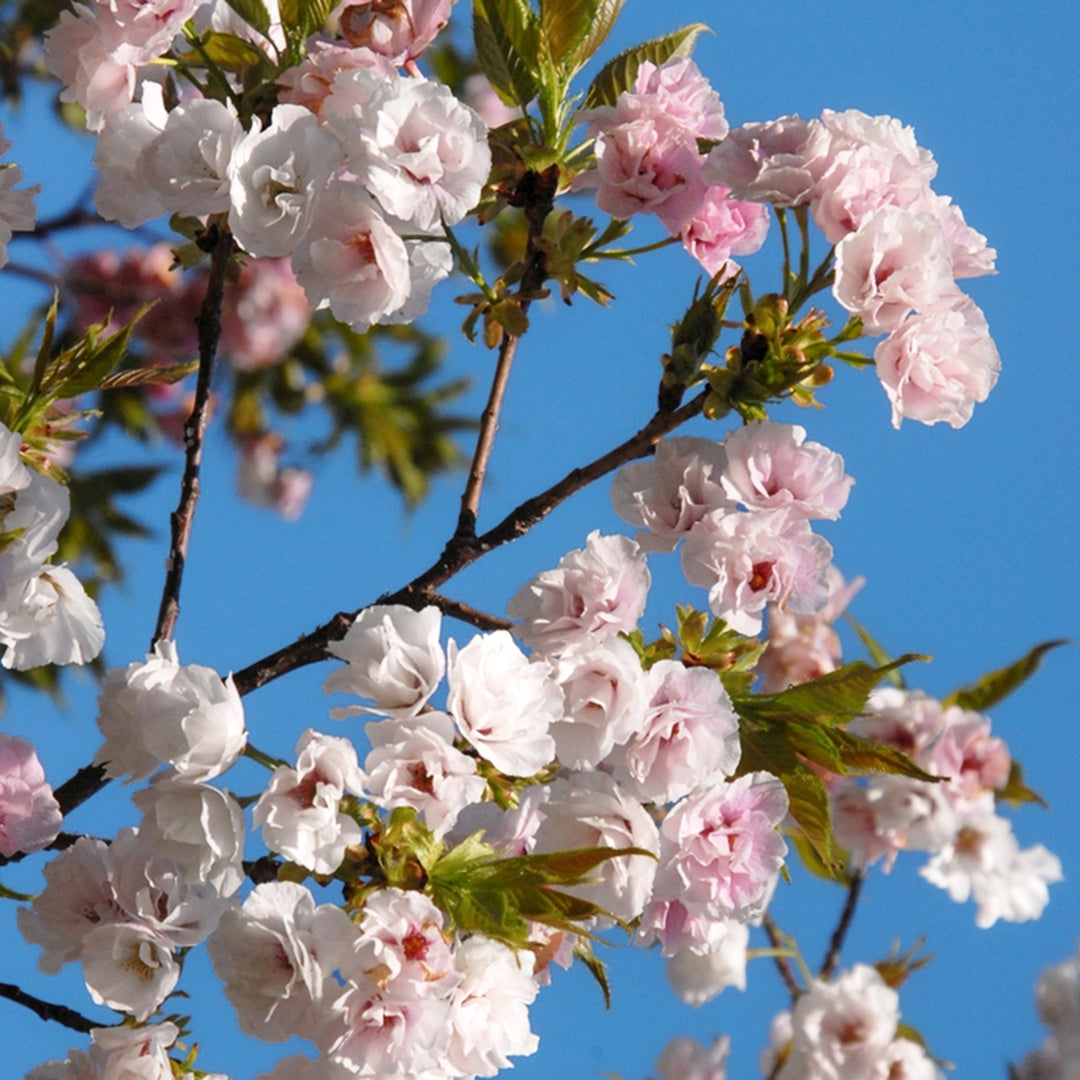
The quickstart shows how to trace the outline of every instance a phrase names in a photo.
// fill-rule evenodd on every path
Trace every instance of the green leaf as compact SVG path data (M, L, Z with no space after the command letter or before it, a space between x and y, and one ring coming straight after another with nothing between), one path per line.
M227 0L230 7L247 23L264 36L267 36L270 29L271 21L270 15L262 0ZM284 10L290 0L286 0L282 5L282 13L284 19Z
M598 985L603 995L606 1009L610 1011L612 998L610 984L607 974L606 966L595 954L590 944L586 941L575 945L573 952L574 957L581 960Z
M854 619L849 613L845 612L843 616L852 627L869 654L872 661L881 667L886 666L892 662L892 657L861 623ZM892 669L886 675L887 680L898 688L903 689L905 685L902 674L896 669Z
M1022 768L1019 762L1013 759L1010 763L1010 771L1005 786L995 792L995 800L1013 805L1020 805L1026 803L1036 803L1045 808L1049 808L1047 802L1036 792L1024 783Z
M593 81L585 95L582 105L586 109L615 104L620 92L631 90L641 63L647 61L659 65L673 57L690 55L697 37L710 28L702 23L693 23L663 37L648 41L625 51L606 64Z
M740 715L753 719L778 718L828 724L834 726L850 721L861 712L871 691L891 671L910 662L929 659L919 654L906 654L879 667L873 667L862 661L856 661L811 681L794 686L774 695L741 695L733 702Z
M474 0L474 35L479 62L492 84L509 93L511 103L525 108L538 93L540 85L538 65L540 53L540 44L537 18L526 0ZM486 24L486 31L480 24Z
M282 25L291 39L302 41L312 33L323 28L334 5L332 0L281 0L280 7Z
M983 712L997 704L1024 683L1038 668L1044 655L1052 649L1071 643L1066 639L1060 639L1039 644L1030 650L1026 655L1015 662L984 676L973 685L959 689L942 700L944 705L955 705L974 711Z
M109 376L102 381L100 388L104 390L116 389L144 385L167 385L177 383L198 370L198 360L186 363L147 368L138 368L121 371Z
M184 59L196 63L204 57L224 70L236 73L242 73L252 68L256 68L267 63L267 57L258 47L234 34L223 31L207 31L202 40L202 51L186 54Z
M623 5L624 0L540 0L540 28L551 60L562 69L566 77L572 76L596 51L607 37Z
M586 35L580 45L574 58L575 70L583 66L595 53L605 41L622 9L625 0L595 0L593 5L595 10Z

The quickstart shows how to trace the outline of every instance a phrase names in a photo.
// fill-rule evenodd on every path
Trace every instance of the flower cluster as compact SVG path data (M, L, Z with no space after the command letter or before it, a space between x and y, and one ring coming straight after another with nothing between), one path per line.
M700 144L722 140L729 133L722 102L692 60L676 57L658 66L646 60L640 65L632 90L621 92L614 106L592 109L583 116L595 141L596 171L583 176L581 184L595 186L597 207L617 218L627 220L633 215L654 213L673 237L681 237L685 248L711 276L722 272L728 278L738 270L730 255L755 253L763 244L769 221L764 206L731 197L730 188L709 178Z
M900 1011L897 991L888 986L875 968L859 964L830 983L815 980L790 1011L777 1014L770 1030L770 1048L764 1052L761 1062L763 1074L781 1080L943 1080L943 1074L921 1044L899 1033Z
M995 813L995 796L1005 788L1010 776L1010 754L1004 742L992 734L988 718L955 705L946 707L923 693L884 688L871 695L865 715L850 723L848 731L905 752L926 772L945 779L938 783L885 774L862 780L852 777L834 777L829 781L834 823L839 841L848 848L855 866L866 867L882 859L888 871L900 850L921 850L932 856L920 872L926 880L946 890L956 901L974 900L977 906L976 923L987 928L999 919L1016 922L1039 918L1048 900L1047 884L1061 880L1061 862L1040 844L1021 850L1008 820Z
M377 322L409 322L425 309L433 285L450 273L452 258L440 226L457 224L477 202L491 164L484 122L445 87L418 74L414 60L446 20L450 2L408 4L344 4L335 19L341 36L320 34L308 39L304 61L282 71L280 100L266 116L242 117L233 101L199 96L155 80L146 66L169 51L179 30L191 17L249 40L276 65L284 54L284 42L273 26L262 35L222 5L199 0L166 1L148 5L117 3L76 6L47 37L47 64L65 85L64 97L86 108L88 126L99 134L94 162L102 177L94 200L103 216L130 228L167 213L199 217L224 214L239 246L253 257L288 258L312 308L329 307L335 316L360 331Z
M730 433L721 447L702 439L676 438L660 443L653 461L628 465L619 472L612 490L614 508L625 521L646 527L640 542L654 550L672 550L682 539L681 565L689 583L708 588L710 609L739 633L755 636L762 627L762 613L771 602L784 612L812 614L827 605L831 545L811 531L810 520L838 518L854 480L845 474L841 457L818 443L807 442L804 428L761 420Z
M67 488L50 477L25 466L20 459L21 438L0 423L0 620L0 643L7 647L1 662L6 669L25 670L45 664L84 664L98 656L104 642L104 630L99 610L68 566L49 562L59 548L58 537L70 513L70 498Z
M825 110L820 120L791 117L735 128L710 154L703 172L710 182L727 186L738 199L760 200L780 208L808 207L829 243L835 245L835 298L873 335L887 335L874 352L877 370L891 402L894 427L905 417L931 424L942 420L957 428L970 418L974 404L985 400L996 380L1001 363L980 309L956 286L956 280L992 273L995 255L983 236L967 225L959 208L930 188L937 168L930 153L916 144L913 131L891 117Z

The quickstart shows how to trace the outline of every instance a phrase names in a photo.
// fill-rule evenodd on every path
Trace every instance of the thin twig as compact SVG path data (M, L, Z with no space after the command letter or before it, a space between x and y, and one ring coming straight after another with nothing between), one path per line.
M221 316L227 267L234 248L232 236L226 229L220 229L213 246L206 294L197 320L199 347L199 368L194 406L184 428L185 464L178 507L171 516L171 545L161 603L151 649L160 641L171 637L180 608L179 596L195 509L200 489L199 476L205 432L207 426L213 365L221 330Z
M479 511L479 504L488 462L493 448L502 404L508 383L510 372L520 338L506 335L501 343L497 365L487 403L481 415L480 429L465 489L462 496L461 507L455 534L456 538L474 538Z
M784 983L793 1001L798 997L801 991L790 964L788 958L778 952L785 948L779 930L770 915L766 914L763 920L763 926L773 948L778 951L773 957L774 963L781 979Z
M0 998L6 998L29 1009L44 1020L57 1022L73 1030L86 1034L90 1033L93 1029L108 1026L103 1024L96 1024L69 1007L47 1002L26 993L13 984L0 983Z
M431 593L428 598L430 604L440 609L443 614L485 631L500 630L510 630L514 626L511 621L478 610L462 602L453 600L438 593Z
M860 870L855 872L849 885L846 900L838 923L831 937L829 946L820 970L819 977L824 980L832 977L838 967L843 946L854 917L865 876L864 871Z
M459 542L475 538L480 499L512 365L520 338L509 334L503 338L488 400L481 417L480 429L462 501L454 539ZM553 209L559 178L558 169L550 169L542 173L527 171L518 184L511 202L522 209L527 223L527 237L524 258L524 269L517 290L518 304L523 314L528 312L531 300L541 289L547 276L545 253L541 243L544 224Z
M432 603L436 588L492 550L522 536L546 515L575 493L629 461L649 454L661 438L701 412L707 395L707 389L677 409L659 411L633 436L584 467L575 469L556 484L523 503L489 531L467 544L451 542L435 564L403 588L378 598L381 604L404 604L418 609ZM358 615L359 611L339 613L317 629L234 674L234 682L242 696L291 671L328 658L327 643L343 637Z

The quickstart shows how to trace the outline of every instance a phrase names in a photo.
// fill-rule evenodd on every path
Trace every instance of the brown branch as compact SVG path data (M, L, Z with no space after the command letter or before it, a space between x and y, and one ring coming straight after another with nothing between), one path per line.
M542 173L528 170L517 185L510 202L523 210L527 225L527 234L523 273L517 289L518 303L523 314L527 313L531 301L538 293L547 278L545 256L541 243L544 224L553 209L559 181L558 167L552 167ZM481 494L494 441L503 400L520 336L507 335L503 338L488 400L481 417L480 429L462 501L454 538L458 541L468 541L475 537Z
M165 582L151 649L160 641L171 637L180 608L179 596L195 509L200 489L199 476L205 432L207 426L213 365L221 330L221 316L227 267L234 248L233 238L227 229L219 228L212 238L211 261L206 294L198 317L199 367L195 399L191 414L184 426L185 464L178 507L171 516L171 545Z
M443 614L485 631L501 630L510 630L514 626L511 621L478 610L462 602L456 601L437 593L431 593L428 597L428 602L439 609Z
M838 967L844 942L852 924L865 876L864 871L860 870L855 872L849 885L844 907L841 913L840 919L831 937L829 946L819 973L819 978L824 980L832 977Z
M553 486L523 503L489 531L469 543L452 540L435 564L403 588L380 597L377 602L383 604L402 604L418 609L432 603L435 590L450 578L492 550L524 535L539 521L573 494L627 462L649 454L661 438L701 412L709 390L704 391L676 410L657 412L643 428L615 448L584 467L575 469ZM329 658L327 643L342 638L360 612L340 612L317 629L234 674L234 682L242 696L298 668Z
M81 1033L88 1034L94 1029L108 1025L96 1024L69 1007L44 1001L26 993L13 984L0 983L0 998L6 998L31 1010L43 1020L56 1022Z
M479 505L488 462L493 448L502 404L505 394L511 368L520 338L508 335L504 337L500 347L496 369L487 403L481 415L480 429L465 489L462 496L461 507L455 534L456 539L470 539L474 537L479 511ZM524 301L521 308L527 307Z
M787 956L774 955L773 960L781 979L784 983L793 1001L798 997L801 991ZM785 945L777 927L770 915L766 914L763 919L763 926L769 939L770 944L774 950L785 949Z

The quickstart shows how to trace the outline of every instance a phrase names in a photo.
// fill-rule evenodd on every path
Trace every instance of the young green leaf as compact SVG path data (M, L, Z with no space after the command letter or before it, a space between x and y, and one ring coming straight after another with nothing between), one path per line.
M474 36L479 62L492 84L502 94L508 93L510 103L525 107L537 95L540 85L538 65L540 45L537 19L526 0L476 0L474 7Z
M648 61L658 66L673 57L690 55L697 37L709 27L702 23L693 23L663 37L648 41L625 51L606 64L593 81L585 95L582 108L591 108L615 104L620 93L632 89L641 62Z
M1004 699L1026 681L1038 668L1044 655L1051 650L1069 643L1065 638L1039 644L1017 661L986 675L970 686L961 688L943 699L943 705L957 705L962 708L980 712L985 711Z
M262 0L227 0L229 6L248 24L265 37L270 30L271 20L268 10ZM284 19L284 10L288 4L287 0L282 5L282 13Z

